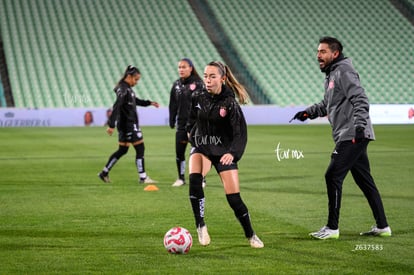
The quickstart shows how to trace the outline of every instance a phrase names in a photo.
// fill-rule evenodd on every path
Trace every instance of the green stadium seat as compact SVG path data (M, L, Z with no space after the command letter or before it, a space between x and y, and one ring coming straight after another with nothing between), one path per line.
M388 2L371 0L362 2L355 0L330 2L330 9L338 11L331 14L319 8L326 4L321 0L312 1L298 0L289 1L277 0L268 0L252 2L247 0L211 0L209 3L234 45L244 45L236 46L248 68L271 98L277 98L274 104L310 104L320 101L323 91L322 87L323 77L317 68L316 57L317 42L320 36L327 35L337 36L345 45L345 54L353 59L362 77L369 73L369 77L362 78L365 87L370 93L371 103L399 103L414 102L414 91L411 82L414 69L410 51L403 50L414 46L413 26ZM378 86L392 91L384 101L379 95ZM396 73L402 79L407 79L406 83L393 84ZM402 54L395 54L396 44L401 50ZM270 84L274 78L280 85Z
M177 77L177 61L184 56L193 59L200 74L207 62L217 59L223 60L203 29L194 13L186 0L167 1L155 6L152 0L130 0L118 1L114 0L86 1L15 0L0 2L0 24L12 90L16 107L107 107L112 105L115 98L112 90L128 64L137 65L142 72L142 79L136 89L138 96L155 100L164 106L168 105L170 85ZM253 2L249 0L209 0L209 4L250 73L273 103L283 106L292 105L305 105L319 102L323 94L323 76L318 69L316 61L316 50L318 38L324 35L336 36L343 41L345 55L352 58L372 103L401 103L414 102L412 79L414 68L411 49L414 44L413 26L389 1L363 0L333 1L330 8L339 11L331 14L319 8L326 3L322 0L307 1L303 0L266 0ZM121 14L131 20L119 20Z
M137 93L140 97L156 100L162 105L168 105L169 93L172 83L178 76L176 67L179 59L186 56L193 60L199 71L213 57L217 59L219 54L199 24L187 1L166 1L159 5L154 5L152 0L143 0L138 3L132 0L118 1L114 0L90 1L56 1L40 0L36 1L15 0L13 1L0 1L1 31L8 63L11 84L16 107L107 107L113 104L115 97L112 90L129 63L139 67L143 75L142 80L136 88ZM30 83L20 78L26 73ZM118 20L121 15L132 20ZM187 49L183 49L183 41L187 41L185 45Z

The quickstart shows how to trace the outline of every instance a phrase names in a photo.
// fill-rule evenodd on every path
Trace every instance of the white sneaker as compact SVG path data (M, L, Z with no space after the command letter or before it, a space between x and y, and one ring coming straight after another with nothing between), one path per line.
M323 226L319 231L310 233L309 235L314 238L317 239L323 240L328 239L338 239L339 237L339 229L333 230L326 226Z
M142 184L155 184L158 182L152 179L148 176L144 179L140 179L139 183Z
M381 229L376 226L372 226L371 230L367 232L361 232L360 235L363 236L369 236L367 235L375 236L386 237L390 237L392 234L391 228L388 226L382 229Z
M256 248L263 248L264 246L263 242L262 242L256 234L254 234L250 239L249 237L249 242L251 247Z
M210 237L207 230L207 226L205 225L202 227L198 227L197 230L199 243L204 246L206 246L210 244Z
M179 187L185 184L185 183L182 179L178 179L171 185L174 187Z

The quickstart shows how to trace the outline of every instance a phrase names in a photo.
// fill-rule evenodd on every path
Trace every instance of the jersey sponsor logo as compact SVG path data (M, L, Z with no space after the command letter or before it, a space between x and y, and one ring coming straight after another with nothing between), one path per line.
M220 107L220 109L219 113L221 117L225 117L227 114L227 112L226 107Z

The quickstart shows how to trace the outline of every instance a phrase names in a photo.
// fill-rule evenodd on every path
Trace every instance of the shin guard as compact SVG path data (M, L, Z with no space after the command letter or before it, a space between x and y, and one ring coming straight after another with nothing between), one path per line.
M230 206L233 210L235 215L239 221L243 228L246 237L249 238L253 236L254 232L252 228L250 218L247 207L246 206L242 200L240 196L240 193L236 193L232 194L227 194L226 197L228 202Z
M193 213L195 218L196 228L201 227L205 225L204 218L204 205L205 201L204 192L202 186L203 177L202 174L198 173L193 173L189 175L189 180L190 184L189 189L189 195L192 207Z
M136 157L135 162L137 169L138 172L141 179L145 179L146 178L145 165L144 158L144 154L145 148L144 143L142 143L135 145L134 148L136 152Z
M108 173L120 158L128 152L128 146L122 146L120 145L117 151L112 154L109 159L103 170L106 173Z

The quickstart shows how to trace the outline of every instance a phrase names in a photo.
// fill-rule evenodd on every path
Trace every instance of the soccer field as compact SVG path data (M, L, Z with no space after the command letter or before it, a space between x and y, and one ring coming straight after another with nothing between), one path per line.
M375 223L368 204L349 174L344 184L339 240L316 241L309 238L308 233L317 230L326 223L327 207L324 174L334 145L327 125L290 125L286 126L249 126L249 139L247 149L239 165L242 197L249 209L254 229L266 246L262 249L250 248L241 228L226 200L223 189L213 168L207 177L206 195L206 221L212 241L208 247L199 246L188 194L188 185L178 188L170 187L176 178L174 143L175 131L165 127L143 127L146 150L145 157L147 173L158 182L159 191L146 192L143 185L139 183L134 161L135 153L133 148L119 161L110 174L112 183L106 185L96 177L111 153L117 149L117 138L107 136L103 127L79 128L1 128L0 136L0 274L232 274L406 274L414 272L414 187L413 182L414 138L414 126L374 126L377 139L368 146L372 173L381 193L393 236L389 238L361 237L358 232L367 230ZM163 248L163 237L167 230L178 225L189 229L194 239L193 246L188 255L171 255Z

